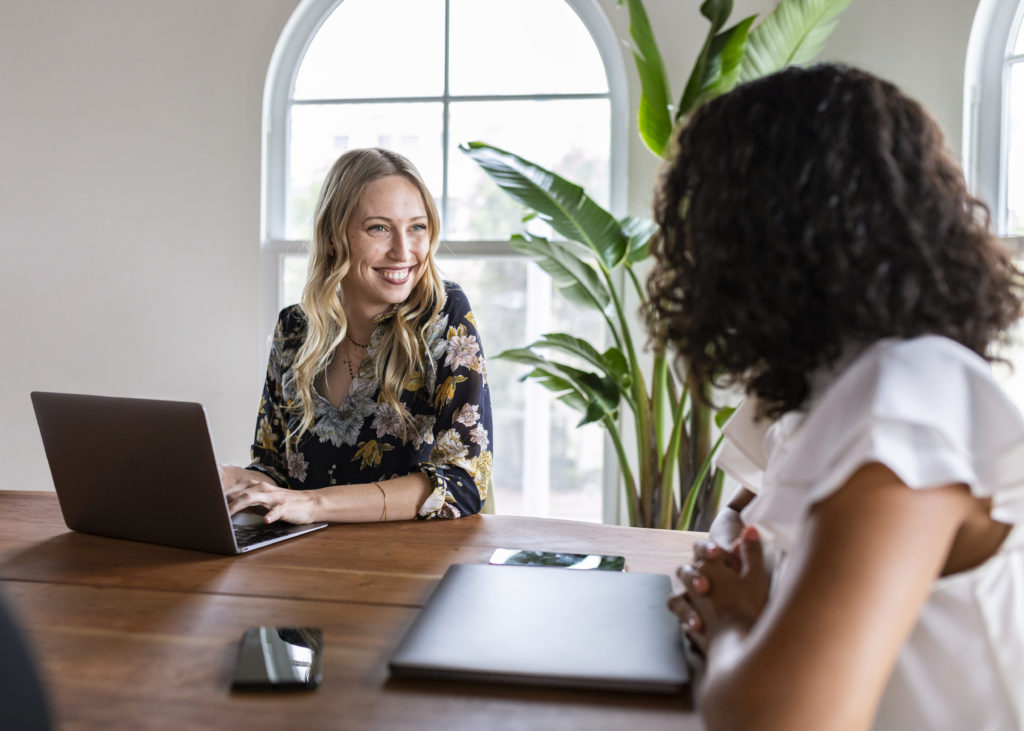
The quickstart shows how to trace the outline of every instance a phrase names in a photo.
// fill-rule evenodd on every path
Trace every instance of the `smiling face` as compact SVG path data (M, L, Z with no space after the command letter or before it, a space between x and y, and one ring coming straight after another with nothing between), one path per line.
M396 174L379 178L366 186L349 220L346 230L351 265L342 282L347 310L371 318L406 300L421 277L429 255L430 241L429 221L423 199L418 188L406 176Z

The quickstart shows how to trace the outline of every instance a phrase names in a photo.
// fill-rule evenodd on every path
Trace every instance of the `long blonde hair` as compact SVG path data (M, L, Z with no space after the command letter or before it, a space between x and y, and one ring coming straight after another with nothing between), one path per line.
M288 435L297 438L312 427L315 417L313 380L330 365L335 351L346 335L348 323L344 310L341 283L352 264L346 226L366 187L375 180L392 175L403 175L420 191L427 214L430 242L426 260L421 262L422 274L406 301L392 308L388 313L391 321L383 330L376 347L376 376L381 389L380 399L400 414L406 433L413 427L412 417L399 401L402 390L429 368L425 329L441 310L444 299L443 284L434 259L439 242L440 220L433 199L415 166L402 155L378 147L346 151L333 165L325 180L316 205L308 272L300 303L307 320L306 335L292 366L292 376L299 403L288 405L301 415L299 426Z

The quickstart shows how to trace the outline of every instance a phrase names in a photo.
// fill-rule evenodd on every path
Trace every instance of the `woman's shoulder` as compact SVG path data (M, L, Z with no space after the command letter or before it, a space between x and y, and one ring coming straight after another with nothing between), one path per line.
M467 296L459 284L453 281L446 280L443 282L445 299L442 308L444 312L461 311L465 311L470 309L469 301Z
M944 392L950 382L966 381L999 389L986 360L960 343L939 335L926 335L907 339L886 338L864 346L849 347L835 365L811 375L811 395L804 411L808 416L838 408L844 411L885 411L894 406L916 405L915 399L931 392L938 394Z
M976 495L993 497L997 509L1012 501L1014 514L1024 512L1024 501L1017 497L1024 446L1024 416L994 377L986 360L966 347L945 337L929 335L907 339L885 339L858 350L815 393L806 411L785 413L768 431L764 440L766 463L763 488L766 498L744 515L787 542L795 541L801 518L809 506L833 494L862 465L874 462L885 464L911 489L958 483L967 484Z
M451 281L444 281L445 300L437 319L452 327L457 327L461 325L467 326L475 330L477 326L472 307L466 294L459 284Z
M938 335L924 335L913 338L881 340L864 355L869 360L874 359L886 367L892 369L934 370L965 369L987 378L991 378L991 370L987 361L968 347L947 337Z
M785 448L784 473L789 480L801 473L811 480L821 481L823 473L838 463L852 460L859 453L887 464L910 486L935 484L936 465L956 459L971 463L996 462L1024 442L1024 416L996 379L988 362L974 351L946 337L927 335L913 338L880 340L861 351L799 418L785 418L778 437L793 441ZM982 481L990 482L986 467ZM965 470L963 482L971 481ZM893 464L881 457L892 457Z
M307 319L305 314L297 303L284 308L280 311L272 342L272 349L282 361L290 362L303 342L307 331Z
M278 315L277 330L279 334L288 337L304 335L307 327L307 317L299 304L293 304L282 309Z

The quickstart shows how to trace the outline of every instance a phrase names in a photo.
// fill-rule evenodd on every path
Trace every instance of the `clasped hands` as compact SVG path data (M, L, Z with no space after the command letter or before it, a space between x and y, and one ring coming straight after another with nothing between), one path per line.
M702 541L695 545L693 561L678 568L677 575L683 584L683 591L669 600L669 609L678 616L688 637L703 654L718 632L728 627L738 627L744 631L753 626L767 602L771 576L766 566L762 542L758 533L752 526L745 526L733 546L727 549L712 541Z

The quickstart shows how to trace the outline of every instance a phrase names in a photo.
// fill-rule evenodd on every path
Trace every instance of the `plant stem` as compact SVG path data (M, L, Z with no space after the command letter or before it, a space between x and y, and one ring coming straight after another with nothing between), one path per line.
M669 440L668 448L662 460L662 486L661 509L658 523L661 528L672 528L674 519L676 518L677 506L674 487L675 467L679 456L681 439L684 429L685 418L684 403L681 399L675 406L673 413L672 430Z
M711 467L713 453L709 453L703 462L695 480L691 486L678 522L676 526L676 530L691 530L697 502L703 491L702 487L706 481L708 473ZM721 434L715 444L715 451L725 437Z
M630 525L654 526L654 517L652 507L655 483L658 478L658 454L654 447L656 443L656 432L651 409L651 403L632 339L624 310L609 269L601 261L597 262L608 286L618 321L621 327L626 356L629 363L632 380L631 385L635 402L634 413L636 420L637 453L639 465L639 522Z
M628 518L630 526L638 526L639 505L636 482L618 429L614 421L609 415L604 415L603 421L615 448L619 461L625 487Z

